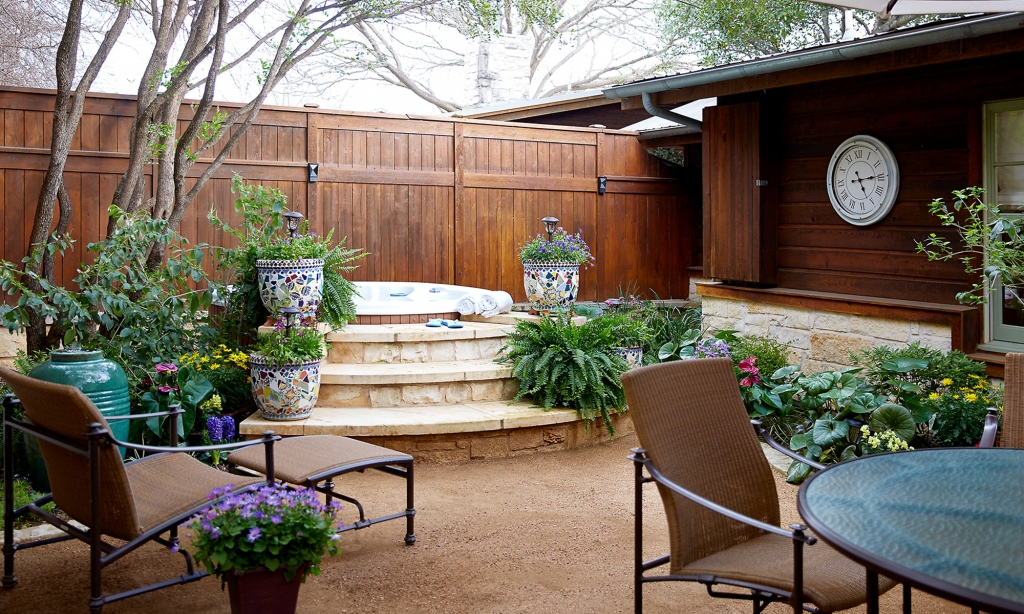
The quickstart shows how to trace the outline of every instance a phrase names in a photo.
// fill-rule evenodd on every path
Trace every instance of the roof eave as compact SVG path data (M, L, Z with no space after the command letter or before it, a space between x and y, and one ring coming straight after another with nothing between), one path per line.
M805 67L859 58L916 47L994 34L1024 28L1024 13L1018 12L982 17L940 25L923 30L900 31L818 49L811 49L735 64L709 68L684 74L617 86L603 90L604 95L611 100L628 98L652 93L729 81Z

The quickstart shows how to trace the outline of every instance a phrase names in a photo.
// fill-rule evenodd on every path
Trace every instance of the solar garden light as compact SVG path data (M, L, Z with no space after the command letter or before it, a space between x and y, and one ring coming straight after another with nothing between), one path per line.
M293 307L285 307L280 309L280 313L284 320L285 326L286 337L290 337L292 328L295 324L295 320L300 314L300 309Z
M285 219L285 224L290 236L293 238L297 238L298 234L297 230L304 216L300 213L295 211L288 211L282 215Z
M552 216L548 216L541 219L542 223L543 223L547 233L548 237L548 241L550 242L553 234L560 220L557 218Z

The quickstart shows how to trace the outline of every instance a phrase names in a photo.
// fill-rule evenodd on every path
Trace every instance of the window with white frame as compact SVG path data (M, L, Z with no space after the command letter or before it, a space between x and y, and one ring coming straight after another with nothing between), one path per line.
M985 168L984 185L987 200L997 205L1001 216L1024 218L1024 99L986 104L985 109ZM1006 287L1001 286L992 289L992 296L987 315L987 341L995 346L1010 344L1024 344L1024 304L1017 295L1024 296L1024 287ZM1003 349L1021 349L1007 347Z

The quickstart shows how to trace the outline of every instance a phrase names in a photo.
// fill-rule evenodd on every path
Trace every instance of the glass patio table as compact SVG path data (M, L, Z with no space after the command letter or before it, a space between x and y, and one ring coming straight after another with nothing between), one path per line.
M908 585L979 610L995 613L1024 613L1024 449L951 448L872 455L841 463L818 472L802 485L798 497L798 512L818 537L868 569L868 614L878 613L877 573L904 583L904 612L911 611Z

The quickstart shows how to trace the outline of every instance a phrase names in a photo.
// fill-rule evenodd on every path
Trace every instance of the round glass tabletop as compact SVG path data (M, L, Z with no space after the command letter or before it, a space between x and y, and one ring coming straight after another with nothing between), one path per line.
M870 456L833 466L811 477L801 489L798 499L799 512L816 534L841 552L878 571L917 587L955 600L993 606L1006 611L1024 612L1024 450L998 449L935 449Z

